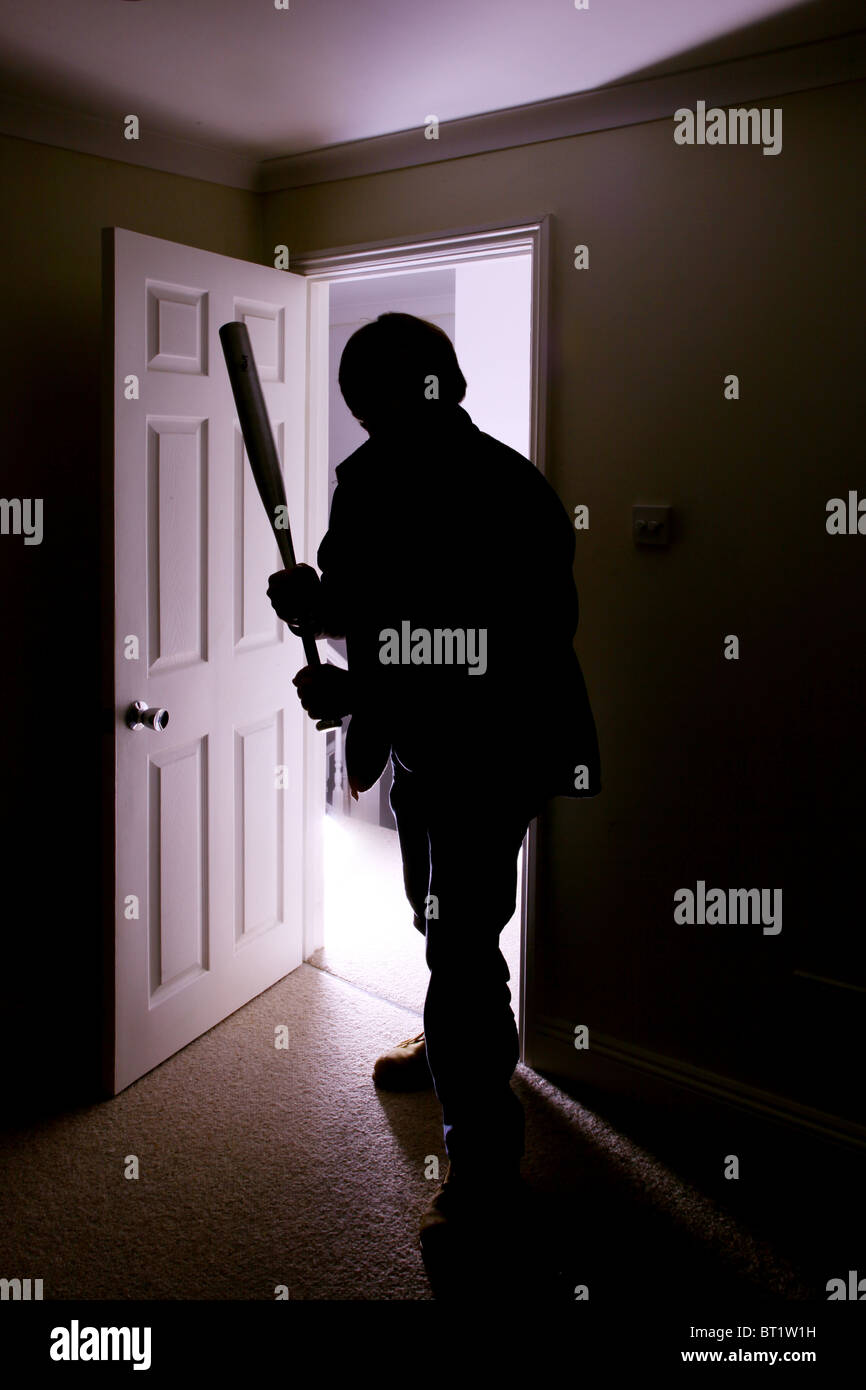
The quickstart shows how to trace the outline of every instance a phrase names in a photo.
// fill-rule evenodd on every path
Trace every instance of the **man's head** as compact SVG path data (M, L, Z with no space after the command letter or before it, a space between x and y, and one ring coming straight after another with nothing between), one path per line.
M432 323L408 314L389 312L364 325L349 338L341 358L338 378L342 394L351 413L371 432L402 422L429 419L456 407L465 396L466 382L460 369L453 346L446 333Z

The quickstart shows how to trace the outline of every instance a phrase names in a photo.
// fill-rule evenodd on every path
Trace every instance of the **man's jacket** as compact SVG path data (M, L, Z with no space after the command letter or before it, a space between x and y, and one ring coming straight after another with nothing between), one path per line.
M570 517L547 481L526 458L478 429L464 409L433 403L411 427L373 436L338 466L328 530L316 555L322 578L322 630L345 638L355 697L346 746L347 772L360 789L374 785L393 749L404 766L430 776L491 777L528 786L541 795L594 796L601 789L598 738L574 644L580 609L572 570L576 543Z

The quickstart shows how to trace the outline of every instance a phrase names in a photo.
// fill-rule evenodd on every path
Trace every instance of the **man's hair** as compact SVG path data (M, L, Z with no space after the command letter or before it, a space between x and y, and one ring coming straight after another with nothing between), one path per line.
M441 404L455 406L466 396L466 382L459 366L454 348L447 334L431 322L405 313L387 312L358 329L349 339L341 357L338 380L346 404L354 416L366 424L386 422L391 417L420 409L435 399ZM429 377L436 377L436 396L432 394Z

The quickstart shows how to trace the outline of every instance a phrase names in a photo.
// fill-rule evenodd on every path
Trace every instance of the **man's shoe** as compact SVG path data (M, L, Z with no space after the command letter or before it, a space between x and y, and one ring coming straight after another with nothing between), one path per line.
M425 1253L438 1249L441 1241L465 1235L499 1239L507 1242L520 1226L526 1211L526 1189L517 1167L512 1170L491 1172L489 1176L478 1175L455 1177L454 1167L450 1163L445 1179L420 1219L420 1243Z
M433 1088L433 1080L427 1063L425 1037L423 1032L415 1037L402 1042L395 1048L385 1053L376 1060L372 1075L376 1088L392 1091L413 1091Z

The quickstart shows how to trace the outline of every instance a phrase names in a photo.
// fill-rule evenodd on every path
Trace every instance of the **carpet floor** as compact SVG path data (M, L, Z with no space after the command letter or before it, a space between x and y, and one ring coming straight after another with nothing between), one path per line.
M436 1185L424 1176L433 1155L445 1169L438 1105L432 1093L405 1095L378 1093L369 1076L377 1052L421 1028L418 1015L306 964L113 1099L19 1128L3 1138L1 1268L9 1275L43 1279L45 1299L273 1299L278 1285L303 1300L425 1300L449 1295L440 1271L428 1273L417 1244L417 1217ZM549 1267L522 1267L515 1296L573 1299L575 1285L586 1284L592 1300L618 1303L688 1294L698 1298L789 1300L816 1296L809 1275L688 1179L549 1081L521 1066L513 1082L527 1112L526 1174ZM288 1026L289 1049L274 1048L274 1029ZM139 1160L138 1179L123 1176L131 1154ZM502 1295L500 1272L487 1271L488 1282Z

